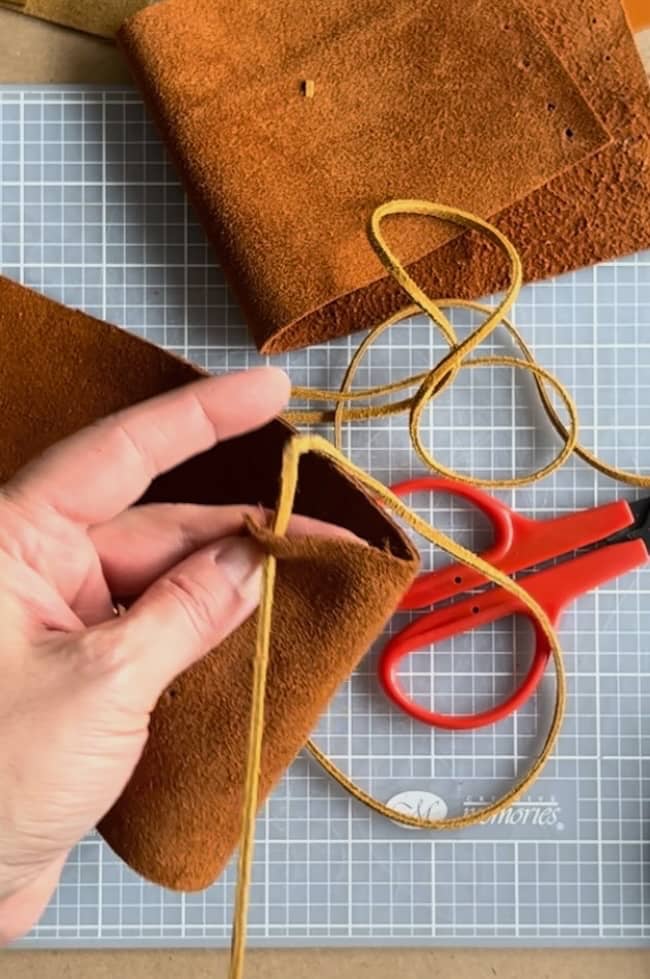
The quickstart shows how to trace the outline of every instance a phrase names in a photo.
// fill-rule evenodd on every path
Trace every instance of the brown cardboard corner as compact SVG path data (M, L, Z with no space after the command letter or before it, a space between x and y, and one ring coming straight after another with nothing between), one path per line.
M132 84L129 69L112 41L80 33L0 7L0 84Z
M14 9L19 13L66 26L75 30L108 38L113 38L122 22L127 18L149 4L150 0L82 0L0 0L0 5Z

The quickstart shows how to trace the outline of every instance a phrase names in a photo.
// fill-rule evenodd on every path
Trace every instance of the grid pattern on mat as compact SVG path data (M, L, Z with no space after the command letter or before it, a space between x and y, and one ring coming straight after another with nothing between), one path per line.
M568 658L570 709L558 751L531 795L499 822L456 834L431 836L405 830L354 805L304 756L296 761L260 817L249 934L256 944L471 943L646 943L650 937L650 854L648 848L650 765L649 573L645 568L584 597L566 613L561 633ZM5 274L71 305L107 319L216 371L243 368L260 360L137 95L127 89L0 89L0 268ZM650 254L643 254L524 289L515 317L541 360L571 387L581 411L583 441L619 465L646 469L650 446ZM377 647L340 692L316 732L317 739L360 783L384 800L406 790L434 792L455 812L501 791L527 765L551 709L552 681L515 717L487 730L461 734L429 731L392 709L379 692L375 674ZM53 902L25 944L44 946L221 944L227 941L235 868L204 893L183 896L144 883L122 865L95 834L72 854ZM424 437L443 461L487 477L529 468L557 448L527 380L498 367L465 373L426 413ZM511 689L513 668L520 675L531 650L525 629L506 622L412 657L404 677L418 698L457 712L487 706ZM630 494L573 460L560 473L531 489L500 495L521 510L542 517ZM359 384L377 384L426 367L443 348L423 319L417 317L396 328L375 347L359 374ZM350 428L346 447L355 461L388 483L418 472L403 417ZM278 358L298 384L335 387L355 345L348 339ZM414 500L419 512L473 547L486 543L474 514L441 496ZM453 317L462 332L468 317Z

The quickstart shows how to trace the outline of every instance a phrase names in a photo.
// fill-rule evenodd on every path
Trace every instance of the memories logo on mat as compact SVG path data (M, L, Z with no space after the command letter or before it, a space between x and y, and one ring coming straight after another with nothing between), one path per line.
M562 808L554 795L547 799L539 795L536 799L527 798L516 802L504 810L485 819L480 821L480 825L489 826L508 826L512 827L525 826L553 829L561 833L565 827L562 818ZM469 798L464 801L464 815L468 815L488 805L490 801L482 796L476 799Z
M539 795L527 797L514 803L503 811L480 820L471 830L480 838L517 839L535 839L560 833L572 832L573 827L567 827L564 813L572 813L571 800L562 794L561 801L555 794L547 796ZM425 790L408 790L395 795L386 803L394 811L424 820L441 820L446 818L449 811L447 802L442 796ZM493 801L489 796L467 796L462 804L463 816L482 810ZM394 820L403 830L411 828Z

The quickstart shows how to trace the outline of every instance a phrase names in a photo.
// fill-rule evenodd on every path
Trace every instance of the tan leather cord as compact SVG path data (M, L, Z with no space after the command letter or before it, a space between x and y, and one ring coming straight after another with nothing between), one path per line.
M356 799L380 814L410 827L435 830L470 826L510 805L528 789L544 766L559 736L566 705L566 679L562 653L555 631L544 609L519 585L506 575L429 525L404 505L400 499L378 481L354 465L333 444L318 436L296 436L289 440L284 450L280 482L280 495L271 528L274 534L284 537L291 516L297 487L299 458L308 452L317 452L330 458L344 471L365 487L428 541L439 546L457 560L476 570L517 597L530 612L548 640L556 670L556 698L550 727L540 754L526 774L498 800L479 811L440 820L426 820L393 810L361 789L344 773L311 740L306 747L328 774ZM245 938L253 853L258 793L259 765L264 725L264 685L268 667L276 566L276 557L267 553L258 622L249 749L245 787L244 820L240 853L229 977L233 979L243 979Z
M414 304L372 329L360 344L349 365L339 391L294 387L293 394L296 399L334 403L334 409L294 409L284 416L294 423L334 422L336 445L318 436L296 435L286 445L282 463L279 498L271 529L280 538L286 533L296 494L300 456L313 451L328 457L425 539L516 597L538 624L549 643L556 674L555 705L543 747L527 772L501 797L477 811L438 820L426 820L393 810L363 790L311 741L306 745L310 753L329 775L354 798L376 812L408 827L433 830L456 829L471 826L505 809L529 789L542 770L552 752L560 732L566 704L566 676L561 646L545 610L516 582L421 519L381 483L352 463L340 452L342 422L381 417L409 411L409 433L416 453L426 467L458 481L492 487L515 487L538 481L558 469L574 451L600 472L633 485L649 486L650 478L609 466L578 442L578 412L569 392L559 380L538 364L517 328L506 318L522 286L521 259L511 242L494 226L464 211L424 201L395 199L380 206L372 215L368 237L385 267L402 286ZM425 406L453 381L461 369L500 365L525 370L533 375L544 409L564 444L552 462L531 473L498 480L486 480L455 472L435 459L422 443L420 428ZM422 291L390 249L381 232L381 223L387 216L404 214L430 216L481 232L507 255L511 269L511 285L496 309L476 302L451 299L434 301ZM243 822L229 979L243 978L247 916L257 808L259 768L264 728L264 694L271 636L276 558L267 553L258 623ZM431 370L389 384L355 391L350 389L362 359L375 341L392 325L415 312L425 312L446 338L450 350ZM510 356L467 357L500 325L504 325L522 353L522 358ZM442 307L462 307L485 313L485 320L461 343ZM348 407L350 402L366 401L415 387L414 395L386 404ZM568 426L561 418L549 397L548 388L553 388L566 407L569 418Z

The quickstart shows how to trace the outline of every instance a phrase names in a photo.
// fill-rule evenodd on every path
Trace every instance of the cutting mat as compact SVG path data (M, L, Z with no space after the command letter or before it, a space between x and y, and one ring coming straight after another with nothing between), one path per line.
M562 621L570 688L569 714L557 753L530 795L494 822L452 835L420 834L373 816L343 795L306 756L299 757L260 817L250 932L256 945L421 943L646 944L650 938L650 716L647 706L650 689L650 572L644 568L579 601ZM4 273L69 304L113 321L216 372L259 363L237 310L136 95L129 90L0 88L0 267ZM583 440L616 464L648 469L650 445L650 253L524 289L516 318L543 363L569 384L581 408ZM549 715L553 695L550 677L536 700L514 718L482 732L449 734L414 725L385 702L374 677L378 646L336 698L316 733L317 741L365 787L385 801L402 792L434 793L455 813L491 798L527 766ZM176 895L140 881L93 834L73 851L52 904L25 943L33 946L210 945L227 942L235 868L202 895ZM558 448L528 383L501 367L468 373L428 411L424 437L447 463L490 477L528 469ZM444 709L484 708L511 689L513 667L520 676L530 653L529 636L519 626L507 623L414 657L405 679L418 696ZM543 517L634 493L613 485L574 460L562 472L532 489L501 495L524 511ZM374 349L358 381L373 385L425 367L444 349L422 318L399 326ZM403 418L350 429L346 444L353 459L387 482L420 471L409 445ZM297 384L336 385L354 347L350 339L277 358ZM486 544L485 531L468 511L442 498L416 501L419 512L473 547ZM454 317L462 332L469 321Z

